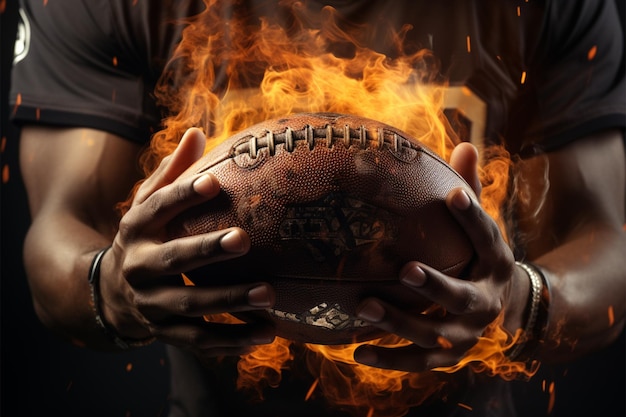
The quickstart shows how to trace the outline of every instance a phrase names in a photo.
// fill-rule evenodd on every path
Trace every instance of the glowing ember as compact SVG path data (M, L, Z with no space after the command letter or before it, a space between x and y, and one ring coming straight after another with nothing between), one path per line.
M597 53L597 46L595 45L588 51L587 58L590 61L594 59Z
M6 163L2 168L2 183L4 184L8 183L10 176L10 170L8 165Z
M19 93L16 95L16 99L13 111L14 115L17 111L17 109L21 104L22 100L21 93Z
M308 401L311 397L317 386L319 382L319 379L316 379L309 389L306 396L305 397L305 401Z
M554 382L551 382L548 389L549 397L549 401L547 409L547 414L551 413L554 407L555 401L555 386Z
M462 403L458 403L459 408L460 407L468 410L471 411L474 409L468 405Z
M165 128L154 136L150 154L144 159L146 172L150 173L162 158L173 151L185 130L191 126L201 127L208 136L208 150L241 129L264 120L302 111L348 113L370 118L395 126L423 142L447 160L458 139L452 131L442 111L446 85L436 79L436 61L428 50L390 57L364 47L361 41L366 28L347 32L339 26L334 8L324 7L320 20L312 23L298 2L291 4L297 21L286 31L267 17L261 20L258 28L251 28L236 19L230 22L225 33L219 0L205 0L207 9L189 22L166 76L157 91L160 101L173 112L164 122ZM503 318L499 317L462 361L453 366L422 373L383 370L357 364L352 357L358 344L336 346L304 345L304 358L315 381L306 395L307 399L319 391L330 403L353 407L368 415L397 416L442 390L447 375L465 367L509 379L536 372L536 365L528 371L523 363L511 363L504 353L521 334L509 335L502 327ZM292 341L277 338L273 344L260 346L240 358L238 387L257 391L262 398L262 386L278 386L282 372L294 358ZM500 207L505 197L511 160L503 148L482 149L484 163L480 173L483 186L482 205L504 230ZM368 343L391 347L408 345L408 341L390 335ZM209 321L234 323L239 321L227 314L204 317ZM402 41L408 28L402 28L392 39L397 51L402 51ZM335 45L349 45L347 53L329 53ZM442 338L440 345L449 348L450 342ZM467 36L467 51L471 53L471 41ZM186 285L194 284L185 276ZM227 75L224 80L216 74Z
M437 342L441 347L445 349L449 349L453 347L452 343L447 339L442 336L439 336L437 340Z

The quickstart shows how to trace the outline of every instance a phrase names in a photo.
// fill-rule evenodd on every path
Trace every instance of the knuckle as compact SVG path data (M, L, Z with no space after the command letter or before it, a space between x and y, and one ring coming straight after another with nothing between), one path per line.
M133 219L134 217L134 210L132 207L120 220L118 227L118 232L120 236L123 240L132 240L135 236L135 231Z
M120 268L120 272L123 277L129 282L133 282L134 277L139 274L137 262L134 257L130 257L126 256L122 262Z
M133 295L133 303L137 310L142 313L146 311L147 311L150 306L149 297L145 296L140 292L135 292Z
M425 357L421 362L421 370L429 370L433 369L437 367L437 365L434 365L433 362L432 358L428 357Z
M457 307L458 308L457 313L470 313L475 311L479 298L479 293L477 289L472 286L468 286L465 296L460 299Z
M161 211L163 204L162 198L160 198L160 194L158 191L148 197L144 204L145 211L144 215L149 218L154 218L158 217L158 216Z
M503 309L503 305L501 300L500 299L496 299L493 303L490 304L486 310L486 314L489 322L493 321L499 315Z
M202 237L199 243L198 248L200 255L204 256L208 256L213 255L218 252L219 246L219 240L212 236L208 235Z
M438 336L433 334L428 336L430 337L424 339L424 342L422 347L428 349L437 349L442 348L441 339L442 336Z
M182 315L187 316L192 315L195 311L195 304L189 295L183 295L176 301L176 308L178 312Z
M164 333L163 327L162 326L149 321L146 322L146 327L150 334L154 336L155 338L159 339L163 337Z
M185 181L171 184L163 187L157 190L146 199L143 204L145 212L141 214L153 218L157 218L176 204L183 202L189 199L191 195L192 187Z
M421 345L421 347L426 348L436 348L441 347L441 342L442 338L447 339L445 335L444 329L436 327L430 331L423 335Z
M389 332L393 334L399 335L403 335L412 334L410 324L408 320L404 320L396 318L395 316L388 311L386 311L382 319L377 325L383 326Z
M224 290L222 297L222 301L226 307L233 307L239 304L241 297L239 293L233 289L229 289Z
M387 331L393 334L399 335L403 334L407 334L404 331L404 326L400 323L394 320L388 320L386 324Z
M192 186L185 181L186 182L180 182L176 183L173 191L177 201L183 201L189 198L190 196L190 191L192 190Z
M199 329L195 327L193 327L188 330L185 335L185 339L188 345L195 346L202 345L202 344L204 337L204 332Z
M162 267L163 271L167 273L174 273L179 272L180 267L183 266L184 261L181 258L178 248L173 245L164 245L162 249L161 259Z

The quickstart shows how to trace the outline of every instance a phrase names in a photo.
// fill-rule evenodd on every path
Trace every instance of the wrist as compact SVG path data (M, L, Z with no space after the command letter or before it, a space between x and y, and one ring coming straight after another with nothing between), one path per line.
M153 342L154 338L149 336L145 338L137 339L124 337L117 331L116 327L112 326L106 318L105 312L106 308L102 295L101 280L102 264L104 257L112 246L108 246L95 254L90 267L88 275L88 280L90 288L91 300L93 311L95 324L107 339L119 348L124 350L147 345Z
M516 263L514 267L512 276L507 291L507 301L505 305L504 320L503 325L509 334L514 335L519 330L524 328L525 324L525 320L528 303L531 296L531 283L527 273Z
M515 317L522 318L520 326L518 322L507 329L512 330L511 334L517 334L521 328L521 332L513 345L507 353L508 358L512 361L525 360L533 360L536 352L540 345L544 341L545 335L547 329L550 298L550 290L548 281L540 269L533 264L526 262L516 262L516 270L521 270L526 277L526 281L529 283L527 291L519 294L527 294L527 297L518 297L526 300L522 315L518 312ZM511 300L517 297L510 297Z

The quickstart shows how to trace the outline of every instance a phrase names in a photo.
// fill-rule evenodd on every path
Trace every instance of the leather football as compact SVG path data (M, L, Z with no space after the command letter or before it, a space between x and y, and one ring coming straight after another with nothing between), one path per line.
M445 206L445 197L452 188L461 187L474 196L469 185L443 160L416 139L393 127L374 120L345 114L303 113L265 121L233 135L197 161L182 177L210 171L219 179L222 189L218 197L186 211L169 224L169 237L175 238L238 226L249 233L252 249L243 257L205 266L186 274L196 285L205 286L264 281L275 287L276 303L272 309L234 314L243 321L272 320L279 336L293 341L320 344L344 344L369 340L383 336L382 331L354 317L355 307L366 297L375 296L418 314L431 305L399 282L399 271L407 261L421 261L450 275L462 277L474 254L470 241Z

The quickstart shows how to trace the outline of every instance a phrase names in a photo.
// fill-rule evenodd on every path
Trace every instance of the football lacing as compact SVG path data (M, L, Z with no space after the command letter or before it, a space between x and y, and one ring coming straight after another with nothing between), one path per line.
M385 146L398 153L402 148L421 150L420 146L404 138L395 132L378 127L374 136L363 124L357 128L351 128L348 124L338 128L328 124L318 129L308 125L298 130L288 127L282 132L267 131L262 137L250 136L248 140L241 143L233 149L235 155L247 153L250 157L255 159L261 149L266 148L270 155L274 155L278 146L282 144L287 152L292 152L300 141L306 142L309 149L313 151L319 139L324 139L328 148L332 148L339 141L346 149L356 145L361 149L375 149L382 150Z

